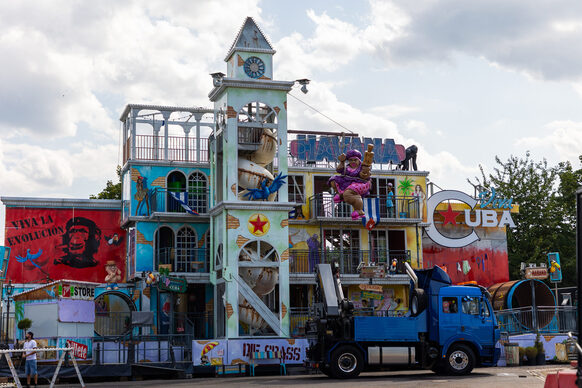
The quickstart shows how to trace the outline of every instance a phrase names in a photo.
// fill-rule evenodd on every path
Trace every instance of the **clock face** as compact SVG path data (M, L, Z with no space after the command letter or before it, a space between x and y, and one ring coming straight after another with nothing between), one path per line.
M250 77L255 79L260 77L264 74L265 70L265 64L260 58L252 56L246 59L244 63L244 70L246 74Z

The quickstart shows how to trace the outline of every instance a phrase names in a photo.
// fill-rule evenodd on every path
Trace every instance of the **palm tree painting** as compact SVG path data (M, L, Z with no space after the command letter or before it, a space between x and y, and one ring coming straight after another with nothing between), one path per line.
M410 197L414 189L414 181L408 177L406 177L398 183L398 189L401 195L405 197ZM404 218L408 217L408 210L409 198L404 198L400 202L400 215L399 213L400 218Z

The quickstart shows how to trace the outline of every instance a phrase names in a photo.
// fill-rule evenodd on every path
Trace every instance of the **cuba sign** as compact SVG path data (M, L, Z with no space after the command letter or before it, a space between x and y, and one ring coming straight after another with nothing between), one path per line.
M500 227L507 226L515 229L515 224L511 216L512 199L498 198L496 191L492 187L491 191L480 192L478 200L462 192L453 190L441 191L431 196L427 201L427 221L430 225L425 228L426 233L434 242L444 247L457 248L466 246L481 239L474 229L469 235L459 238L453 238L445 236L434 226L434 213L438 205L442 202L450 200L467 204L470 207L462 212L453 211L450 204L447 211L439 211L444 218L443 226L449 223L456 225L457 217L462 214L464 215L464 223L469 227ZM502 210L501 217L498 217L498 210Z

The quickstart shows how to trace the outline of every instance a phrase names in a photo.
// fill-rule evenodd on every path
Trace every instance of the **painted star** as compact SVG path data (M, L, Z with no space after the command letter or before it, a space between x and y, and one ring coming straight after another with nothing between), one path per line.
M444 218L443 226L449 223L453 224L451 225L456 225L456 218L460 213L461 212L456 212L452 210L451 204L449 202L447 211L439 211L439 212Z
M264 233L264 227L267 223L268 225L268 220L262 221L260 215L257 215L257 218L254 220L249 221L249 223L253 225L254 229L253 229L252 233Z

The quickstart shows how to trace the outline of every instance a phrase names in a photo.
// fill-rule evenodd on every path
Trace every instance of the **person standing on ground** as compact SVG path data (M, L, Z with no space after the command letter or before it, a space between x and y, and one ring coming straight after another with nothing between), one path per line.
M27 376L27 387L30 387L31 376L34 375L34 383L36 388L38 378L37 371L37 360L36 351L29 352L29 350L37 349L37 342L33 339L34 335L30 330L26 335L26 339L24 344L23 349L27 350L25 353L26 362L25 367L25 373Z

